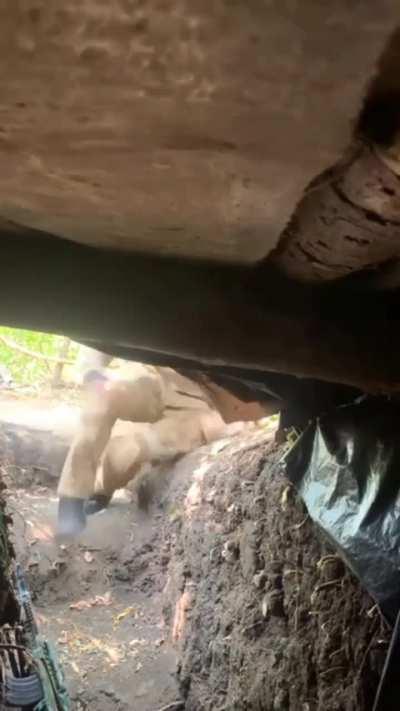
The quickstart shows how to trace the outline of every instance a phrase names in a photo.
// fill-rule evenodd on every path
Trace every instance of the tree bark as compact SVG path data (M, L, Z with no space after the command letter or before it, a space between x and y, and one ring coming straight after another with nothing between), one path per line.
M339 165L306 192L281 238L277 249L269 260L291 278L309 283L321 283L339 279L364 270L373 275L380 266L400 258L398 237L400 226L400 213L399 206L400 190L398 177L381 158L377 149L361 144L358 151L354 152L347 164Z

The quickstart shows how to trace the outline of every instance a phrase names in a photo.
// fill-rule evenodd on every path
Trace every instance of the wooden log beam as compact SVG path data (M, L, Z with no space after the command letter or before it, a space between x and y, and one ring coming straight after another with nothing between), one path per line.
M321 283L337 280L365 270L369 272L400 258L398 235L400 227L400 211L399 207L400 187L398 178L383 161L376 149L367 145L361 145L348 160L347 164L339 165L306 192L289 225L283 234L277 249L268 261L273 263L291 278L308 283Z
M322 283L353 275L365 269L368 279L367 288L400 285L400 250L398 237L400 226L400 112L400 29L392 34L378 63L374 77L368 88L356 127L357 141L352 144L341 160L312 182L299 203L288 226L281 236L276 250L268 259L292 278L309 283ZM385 268L388 264L397 266L388 273ZM384 268L381 279L380 270Z
M106 344L134 352L140 349L166 355L173 365L176 358L203 366L245 368L249 372L272 371L348 384L372 392L397 391L400 383L400 341L396 318L397 308L396 295L389 304L386 295L352 296L340 289L309 288L262 274L249 270L217 267L133 256L97 250L32 232L24 235L1 233L0 323L70 335L73 339L87 341L101 349Z
M0 2L0 25L4 34L0 49L1 114L0 157L1 217L88 244L183 257L253 263L271 252L310 180L336 162L350 141L369 81L391 35L399 23L398 0L362 0L247 1L164 0L160 2L110 2L87 0L78 4L74 0Z

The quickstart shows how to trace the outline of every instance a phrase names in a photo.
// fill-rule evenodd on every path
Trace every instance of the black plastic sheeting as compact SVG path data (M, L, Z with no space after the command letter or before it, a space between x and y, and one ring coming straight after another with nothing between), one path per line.
M301 495L311 517L326 533L365 588L379 605L383 614L390 623L394 624L400 608L400 405L385 399L374 398L341 407L312 422L286 457L286 473Z

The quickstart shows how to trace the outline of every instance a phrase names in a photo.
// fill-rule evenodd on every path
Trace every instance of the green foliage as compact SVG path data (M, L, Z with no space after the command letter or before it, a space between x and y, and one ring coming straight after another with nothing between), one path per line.
M0 363L8 368L15 382L22 385L42 384L51 381L54 372L55 364L31 357L12 348L0 341ZM59 356L62 340L61 336L26 330L15 329L0 326L0 335L24 348L39 354L55 357ZM67 359L74 359L79 346L71 342Z

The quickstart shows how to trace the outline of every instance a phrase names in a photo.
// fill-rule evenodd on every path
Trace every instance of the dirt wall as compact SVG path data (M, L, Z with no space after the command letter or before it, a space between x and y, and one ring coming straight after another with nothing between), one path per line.
M312 523L294 491L283 477L279 463L283 451L270 444L252 449L243 441L243 451L234 443L216 457L206 457L193 473L190 488L185 491L180 480L172 484L179 504L166 528L165 550L170 558L168 582L165 593L165 616L171 628L171 635L180 651L179 679L187 711L366 711L371 708L387 648L388 633L371 598L365 593Z

